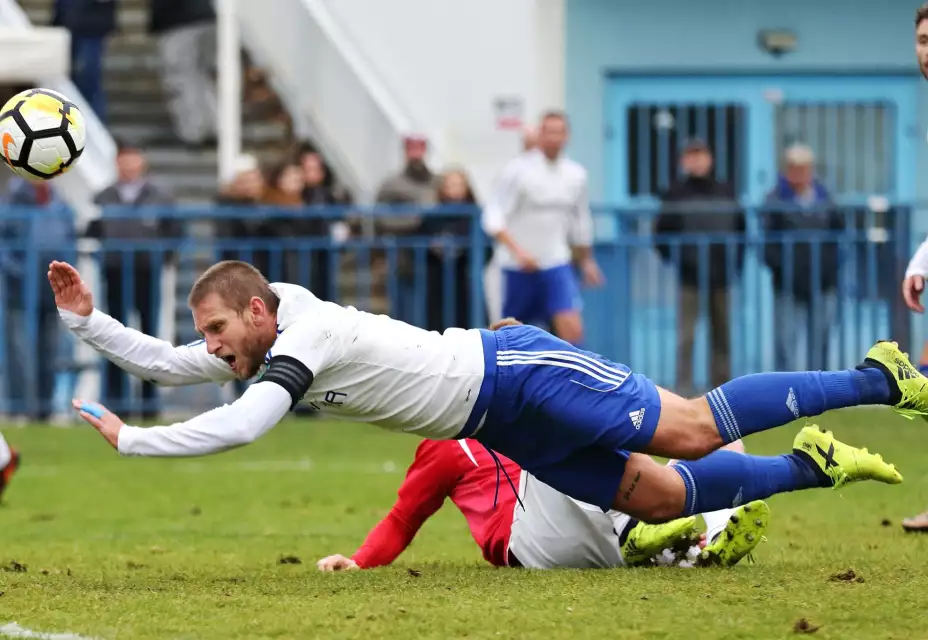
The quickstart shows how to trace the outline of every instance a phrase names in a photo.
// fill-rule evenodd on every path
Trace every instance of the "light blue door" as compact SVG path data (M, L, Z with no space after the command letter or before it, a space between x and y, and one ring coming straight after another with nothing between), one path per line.
M658 195L676 177L678 153L687 138L700 137L712 147L716 161L716 177L732 184L746 204L760 204L775 182L783 149L797 141L814 148L819 176L837 198L858 200L875 194L910 202L915 196L913 171L896 171L897 167L913 166L916 160L917 76L747 76L626 76L613 76L607 85L605 110L610 134L606 156L607 197L612 204L654 206ZM630 337L617 341L627 349L629 362L640 369L656 372L661 382L672 383L676 349L674 276L651 251L630 251L626 292L636 311L627 326L617 323ZM762 282L761 287L736 287L732 315L732 372L738 374L772 367L772 293L759 259L749 251L744 270L744 282ZM859 339L840 340L844 349L833 358L843 364L843 351L855 352L860 337L871 335L887 322L884 313L854 304L854 327ZM701 370L705 374L709 349L704 329L697 341L697 379Z

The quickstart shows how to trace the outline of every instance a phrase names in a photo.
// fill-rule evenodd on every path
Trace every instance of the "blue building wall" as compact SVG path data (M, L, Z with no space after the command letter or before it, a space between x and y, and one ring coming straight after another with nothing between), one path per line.
M571 155L589 168L592 198L604 199L605 136L604 103L607 72L653 70L664 74L696 71L777 73L877 71L917 73L914 49L914 13L918 2L859 0L852 5L838 0L781 0L775 3L757 0L666 0L656 4L634 0L567 0L566 90L573 131ZM776 60L757 47L757 31L771 28L788 29L798 36L797 50ZM902 168L925 176L928 169L928 144L922 144L917 167ZM928 82L919 91L919 114L928 110ZM926 122L923 116L914 134L925 140ZM920 181L918 197L928 199L928 181Z

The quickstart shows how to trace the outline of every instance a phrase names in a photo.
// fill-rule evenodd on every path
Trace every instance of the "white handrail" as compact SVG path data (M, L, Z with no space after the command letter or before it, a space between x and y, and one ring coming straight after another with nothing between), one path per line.
M272 84L300 127L310 131L339 176L355 193L359 201L370 201L382 180L401 166L401 137L417 128L411 113L383 82L320 0L236 0L242 39L250 53L268 70ZM441 167L441 143L430 135L432 160Z

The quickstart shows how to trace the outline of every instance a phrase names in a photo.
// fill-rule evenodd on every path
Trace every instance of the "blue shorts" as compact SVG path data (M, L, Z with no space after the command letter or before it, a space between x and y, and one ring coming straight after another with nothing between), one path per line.
M503 317L512 317L526 323L547 322L557 314L567 311L578 310L583 306L578 284L571 264L534 272L504 269L503 294Z
M657 387L647 378L598 355L578 348L536 327L524 325L504 328L496 332L482 331L486 372L474 413L457 438L473 437L489 448L506 456L547 484L576 499L596 505L606 510L612 508L630 451L642 451L652 439L658 423L661 407ZM485 409L485 417L481 427L479 421Z

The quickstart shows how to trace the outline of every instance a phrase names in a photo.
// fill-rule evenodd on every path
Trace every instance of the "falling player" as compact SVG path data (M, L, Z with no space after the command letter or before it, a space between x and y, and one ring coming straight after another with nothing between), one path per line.
M649 525L616 511L603 512L600 508L573 499L538 481L504 456L497 456L507 477L520 477L518 493L498 490L498 479L493 457L475 440L425 440L419 445L391 510L371 531L353 556L331 555L316 563L321 571L367 569L391 564L412 542L421 526L450 498L464 516L485 560L492 565L541 569L566 568L590 569L650 565L660 555L679 556L693 547L695 517L691 516L658 525ZM766 528L770 510L762 500L738 507L702 515L708 528L694 555L700 565L734 566L760 543ZM736 450L744 450L740 442L729 445Z
M925 285L925 280L928 275L928 238L919 247L908 265L902 285L902 294L906 304L911 310L920 314L924 312L924 307L920 299ZM924 3L916 12L915 21L916 51L919 67L924 77L928 80L928 3ZM904 519L902 523L903 528L909 531L928 531L928 510L911 518ZM919 362L919 370L923 373L928 373L928 341L923 348Z
M556 490L605 510L614 509L646 522L659 523L762 499L777 493L870 479L895 484L903 478L878 456L837 441L832 434L805 427L795 439L793 453L763 458L718 449L745 436L839 407L887 404L908 416L928 414L928 379L915 370L893 342L876 343L860 366L850 370L759 374L736 378L699 399L687 400L656 386L644 376L530 326L508 326L497 331L450 329L440 335L389 318L319 300L305 288L282 283L270 284L253 266L230 260L212 266L196 281L187 300L202 341L180 348L128 328L94 308L91 292L72 265L52 262L48 275L63 320L78 337L132 374L164 384L183 385L260 377L237 401L178 424L148 428L130 427L105 408L75 399L75 409L125 456L191 456L211 454L250 443L265 433L300 403L336 418L362 422L431 439L475 439L492 452L501 453ZM642 453L683 460L668 468Z
M603 277L592 254L593 224L588 200L586 172L579 164L561 155L568 138L568 123L565 114L550 112L543 115L538 131L537 147L508 165L483 213L482 221L484 229L495 241L494 262L502 267L503 317L515 317L527 322L550 323L553 333L576 346L582 341L581 299L572 264L576 262L587 285L596 286L602 283Z

